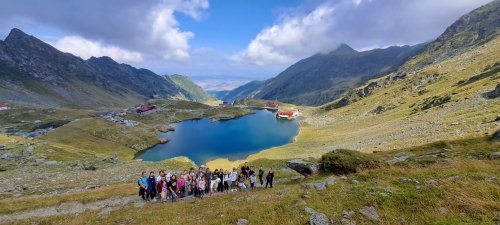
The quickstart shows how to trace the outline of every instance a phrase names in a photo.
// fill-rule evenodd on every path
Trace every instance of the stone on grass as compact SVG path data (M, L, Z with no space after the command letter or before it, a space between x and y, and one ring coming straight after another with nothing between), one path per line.
M364 207L359 210L360 213L365 216L369 219L373 221L378 221L379 219L379 217L374 207L371 206L367 207L369 206L365 207Z
M238 218L236 225L248 225L249 223L249 221L245 219L241 218L239 220Z
M307 213L312 214L317 212L313 209L308 207L307 207L304 209Z
M317 212L316 212L312 214L311 214L309 222L310 225L329 225L331 224L330 220L325 214Z

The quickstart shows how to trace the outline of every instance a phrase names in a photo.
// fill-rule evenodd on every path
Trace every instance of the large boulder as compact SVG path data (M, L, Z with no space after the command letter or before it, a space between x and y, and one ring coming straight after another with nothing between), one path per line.
M331 223L330 219L324 214L323 213L315 212L311 214L309 222L310 225L330 225Z
M495 88L495 89L490 92L486 93L486 96L489 98L495 98L500 97L500 84L497 84Z
M314 163L305 161L301 159L295 159L297 160L292 160L287 162L287 166L292 169L305 176L313 175L314 174L318 174L321 167L322 166L318 163Z

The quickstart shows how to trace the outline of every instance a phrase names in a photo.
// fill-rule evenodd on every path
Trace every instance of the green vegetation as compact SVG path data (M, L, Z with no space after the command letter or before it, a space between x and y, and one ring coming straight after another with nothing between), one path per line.
M170 80L176 84L181 90L181 91L187 98L188 99L197 102L205 102L213 100L215 100L213 96L212 96L206 92L199 86L192 81L188 76L179 75L175 74L176 75L165 75L165 78Z
M344 174L355 173L363 169L374 168L378 166L378 162L370 155L354 151L346 150L335 150L322 156L320 161L322 164L323 170L336 174Z

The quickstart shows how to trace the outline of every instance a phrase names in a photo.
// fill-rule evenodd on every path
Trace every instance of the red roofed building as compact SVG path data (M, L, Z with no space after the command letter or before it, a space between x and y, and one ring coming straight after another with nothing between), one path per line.
M277 108L278 107L278 103L274 102L267 102L265 106L271 108Z
M141 105L137 108L136 112L139 113L141 113L156 109L156 106L152 105Z
M8 105L4 104L0 104L0 110L7 110L11 109Z

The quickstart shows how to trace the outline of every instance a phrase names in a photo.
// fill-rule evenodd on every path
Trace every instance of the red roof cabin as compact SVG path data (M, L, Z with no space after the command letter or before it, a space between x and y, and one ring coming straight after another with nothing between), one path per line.
M279 119L293 119L295 116L294 112L288 111L280 111L276 113L276 117Z
M278 103L274 102L267 102L265 106L271 108L277 108L278 107Z
M137 113L141 113L156 109L156 106L152 105L141 105L137 108L136 112L137 110Z
M8 105L4 104L0 104L0 110L6 110L11 109Z

